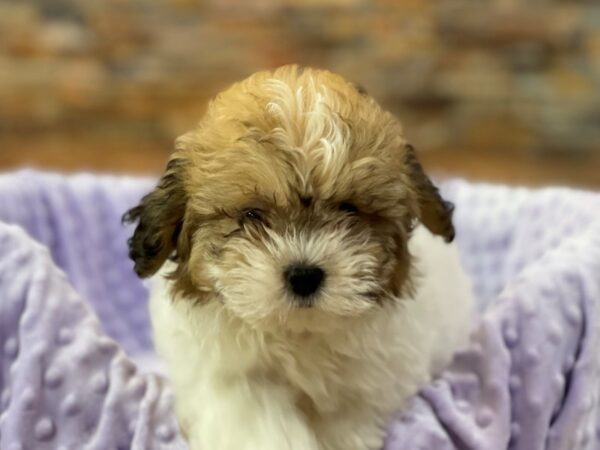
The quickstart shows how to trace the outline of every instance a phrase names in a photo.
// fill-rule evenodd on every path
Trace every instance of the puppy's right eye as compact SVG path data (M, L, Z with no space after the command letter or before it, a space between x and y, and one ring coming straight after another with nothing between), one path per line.
M349 202L341 202L338 207L340 211L342 211L353 215L358 214L359 210L358 209L353 203Z
M253 208L249 209L248 209L243 212L243 217L244 219L248 219L256 221L262 221L263 219L263 214L261 210Z

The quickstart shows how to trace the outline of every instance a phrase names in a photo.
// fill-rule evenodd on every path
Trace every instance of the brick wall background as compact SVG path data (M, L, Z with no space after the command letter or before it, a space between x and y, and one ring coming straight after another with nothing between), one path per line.
M155 171L161 169L175 137L196 123L208 99L226 85L260 69L293 62L329 68L365 86L370 93L401 118L409 138L421 152L426 165L439 170L481 178L530 184L561 183L600 187L600 3L596 1L538 0L374 0L101 0L0 0L0 170L28 164L67 170L90 169L135 172Z

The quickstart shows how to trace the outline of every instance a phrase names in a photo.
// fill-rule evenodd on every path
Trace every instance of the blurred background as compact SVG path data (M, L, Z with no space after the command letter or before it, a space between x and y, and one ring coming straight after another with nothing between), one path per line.
M0 171L27 166L72 172L82 170L140 174L157 173L163 168L175 138L199 120L208 99L225 86L258 70L293 62L331 69L358 83L402 120L409 140L417 147L426 166L440 173L466 176L473 179L533 185L558 184L600 188L600 3L596 0L471 0L304 0L0 0Z

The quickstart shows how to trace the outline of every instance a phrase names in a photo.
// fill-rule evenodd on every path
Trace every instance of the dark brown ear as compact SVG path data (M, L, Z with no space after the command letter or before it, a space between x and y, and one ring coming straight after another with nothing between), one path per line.
M452 217L454 206L451 202L445 201L441 196L438 189L431 181L424 172L422 167L417 158L414 148L410 145L406 145L405 150L405 161L411 178L415 187L419 209L419 219L421 223L433 233L444 237L447 242L451 242L455 236L455 230L452 221Z
M135 262L134 271L141 277L148 277L158 271L168 257L174 253L179 235L182 227L186 203L186 196L181 181L181 173L183 160L174 158L168 163L165 173L154 190L142 198L139 205L128 211L123 217L123 223L137 223L133 236L128 240L129 250L129 257Z

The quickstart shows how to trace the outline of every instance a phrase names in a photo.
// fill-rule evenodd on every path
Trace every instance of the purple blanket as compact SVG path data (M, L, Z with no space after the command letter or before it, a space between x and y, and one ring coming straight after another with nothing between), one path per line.
M133 274L124 245L129 232L120 225L120 214L152 186L152 180L83 175L68 177L27 171L0 176L0 449L185 449L172 412L172 396L162 377L138 367L152 353L146 305L147 289ZM564 189L525 190L448 181L441 184L445 196L456 203L456 225L464 262L473 277L482 317L475 326L470 348L458 355L440 379L428 386L391 422L386 450L451 449L600 449L600 353L599 349L600 257L600 195Z

